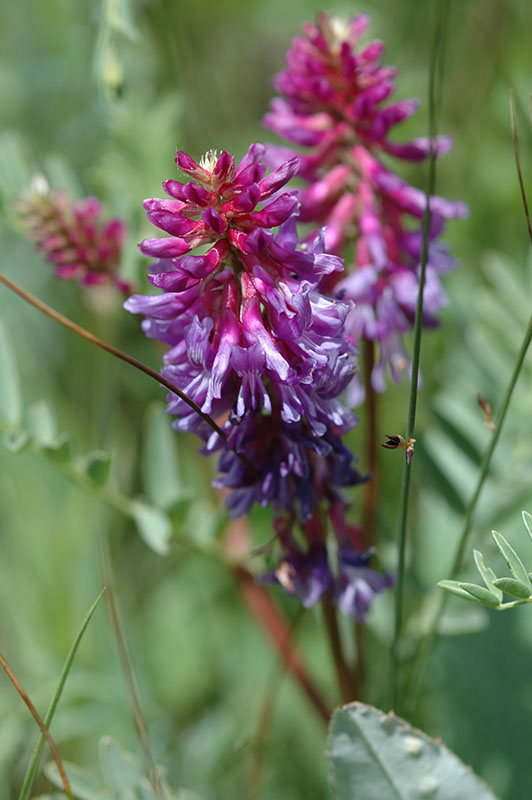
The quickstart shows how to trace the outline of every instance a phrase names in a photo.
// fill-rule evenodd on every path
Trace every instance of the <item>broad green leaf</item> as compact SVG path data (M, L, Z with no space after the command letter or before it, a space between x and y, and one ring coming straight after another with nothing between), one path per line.
M150 503L159 508L169 510L178 501L182 498L183 490L177 455L177 438L162 404L154 403L148 407L145 420L142 463L144 487Z
M440 580L437 585L441 588L450 592L461 598L466 600L473 601L474 599L470 594L463 589L458 581L448 580Z
M95 450L88 453L84 460L83 468L90 479L99 486L105 485L109 476L111 461L111 454L107 452L99 450Z
M353 703L336 711L332 720L329 739L329 754L336 800L440 800L495 800L495 796L479 778L440 742L432 739L392 713L388 714L362 703Z
M479 572L488 590L494 592L502 601L502 592L496 588L494 588L494 581L497 577L491 568L487 567L484 562L483 556L478 550L474 550L473 552L476 565Z
M76 800L111 800L111 796L107 791L100 789L92 777L80 769L75 765L67 762L63 762L68 779L73 793ZM50 762L45 767L44 771L48 779L57 787L62 788L64 787L55 762Z
M528 574L518 555L505 538L505 537L495 531L491 531L492 535L500 551L507 563L515 579L525 584L529 583Z
M0 418L11 425L16 425L21 422L22 412L22 403L17 368L10 337L7 329L0 320Z
M529 534L531 539L532 539L532 516L529 512L525 511L522 511L522 518L525 525Z
M497 607L500 602L499 598L495 592L492 592L485 588L472 583L464 582L460 582L459 586L478 601L485 605L493 607Z
M169 546L172 533L172 525L168 516L158 509L138 500L134 500L131 505L132 513L141 537L150 548L159 555L167 555L169 551Z
M507 594L522 599L526 599L530 597L532 593L532 587L529 581L525 584L515 579L503 577L495 580L495 586Z
M57 438L57 430L55 414L52 406L46 399L33 405L28 412L28 431L37 444L44 446L53 446Z

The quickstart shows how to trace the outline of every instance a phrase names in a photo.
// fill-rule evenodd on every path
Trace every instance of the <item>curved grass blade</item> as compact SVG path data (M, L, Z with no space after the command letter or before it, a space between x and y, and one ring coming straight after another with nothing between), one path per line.
M0 665L13 685L34 719L45 738L57 767L65 793L69 800L74 800L68 779L65 772L63 764L53 740L47 728L30 699L5 659L0 652Z
M87 627L107 587L104 587L89 610L73 642L69 651L56 689L45 717L44 723L48 729L52 720L59 701L67 678L79 645ZM45 739L44 735L41 733L35 747L29 764L26 773L21 790L19 794L18 800L28 800L39 763Z

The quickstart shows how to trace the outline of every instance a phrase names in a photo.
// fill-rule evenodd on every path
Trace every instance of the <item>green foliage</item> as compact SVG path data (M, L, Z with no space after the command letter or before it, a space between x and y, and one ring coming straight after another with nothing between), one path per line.
M478 550L474 550L474 558L478 571L484 582L485 587L466 582L443 580L438 583L440 587L459 597L499 610L505 610L524 603L532 602L532 577L527 571L521 559L505 537L493 530L491 534L513 577L505 577L497 578L493 570L485 565L483 556ZM523 511L521 516L530 536L530 513ZM503 602L503 592L518 600Z
M46 727L49 729L62 694L63 690L65 684L74 661L75 656L84 634L105 590L102 590L95 601L90 608L77 633L69 651L57 686L43 721ZM41 733L34 748L30 762L20 791L19 800L26 800L30 795L35 775L38 768L41 753L45 743L44 735Z
M493 793L450 751L439 741L432 739L392 713L388 714L362 703L354 703L335 711L331 725L329 739L329 759L331 764L333 785L337 800L416 800L423 798L436 800L495 800Z
M158 797L138 761L132 754L124 750L111 737L102 737L99 750L101 771L104 781L103 786L73 764L65 764L65 768L74 796L78 800L130 800L134 798L138 800L194 800L193 795L187 792L174 793L166 783L162 782L162 797ZM47 778L60 789L63 785L56 764L52 762L45 767ZM63 793L55 795L42 795L35 800L52 800L52 798L65 798Z

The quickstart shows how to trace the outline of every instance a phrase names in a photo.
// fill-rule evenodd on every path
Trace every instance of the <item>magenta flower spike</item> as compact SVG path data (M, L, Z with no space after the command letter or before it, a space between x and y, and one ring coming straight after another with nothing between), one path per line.
M44 179L38 179L33 188L18 202L18 209L21 214L29 236L45 259L54 265L56 277L66 280L76 280L83 285L90 286L113 283L125 294L131 293L131 284L123 280L117 275L123 242L127 233L125 222L117 218L105 222L101 220L102 210L100 202L94 197L88 197L76 203L72 202L65 191L52 192Z
M124 305L129 311L144 315L144 333L169 345L162 373L223 426L227 438L224 443L185 403L172 394L168 398L168 412L176 416L175 427L198 434L204 442L204 452L221 451L216 487L229 489L227 504L234 517L248 512L254 502L292 513L304 521L322 500L333 501L341 497L341 487L362 480L352 464L354 456L341 444L341 434L355 425L356 417L337 399L353 377L356 367L354 350L342 333L351 305L324 296L316 290L321 277L342 270L341 258L324 252L323 237L317 237L311 245L299 247L295 229L296 193L281 191L297 170L300 162L295 157L267 176L263 160L264 146L253 143L238 166L229 153L210 151L198 162L180 151L175 161L190 181L183 183L172 180L163 183L167 198L145 200L149 220L170 236L145 240L140 246L142 252L157 259L150 267L149 281L163 294L131 296ZM244 454L253 471L234 454ZM191 254L200 246L202 254Z
M452 145L450 137L421 138L401 144L389 139L394 127L415 113L418 103L412 100L388 101L395 89L396 69L380 65L383 43L375 41L364 47L359 44L370 20L364 14L347 23L320 12L316 24L305 24L303 37L295 38L286 58L287 68L276 77L275 86L282 96L273 100L263 123L274 132L302 148L298 174L306 183L300 194L300 221L323 227L327 252L342 254L347 244L354 245L354 256L344 275L333 274L322 279L321 288L337 297L356 302L346 321L346 329L355 344L366 338L378 344L378 355L371 379L375 390L384 392L387 369L395 381L409 368L410 360L403 344L403 335L413 328L422 245L421 225L426 203L425 194L397 177L382 161L389 155L404 161L422 161L433 151L437 156L448 152ZM438 312L447 303L439 277L454 266L452 260L438 239L448 219L467 216L467 205L433 196L431 200L431 219L423 310L425 326L436 325ZM267 153L270 164L295 154L292 150L271 145ZM350 388L352 402L361 400L361 389L356 379Z

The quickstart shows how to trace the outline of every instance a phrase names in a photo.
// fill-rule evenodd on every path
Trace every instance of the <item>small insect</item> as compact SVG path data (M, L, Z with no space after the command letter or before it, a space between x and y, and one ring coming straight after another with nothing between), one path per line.
M407 441L400 435L387 435L387 441L381 444L382 447L389 449L405 448L406 450L405 456L407 464L410 465L414 455L414 448L416 440L415 438L411 438Z

